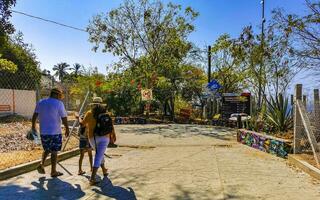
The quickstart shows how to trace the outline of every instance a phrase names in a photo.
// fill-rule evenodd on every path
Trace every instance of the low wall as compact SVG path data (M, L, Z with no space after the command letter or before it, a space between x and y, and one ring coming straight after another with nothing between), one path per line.
M292 152L292 141L278 138L271 136L243 129L239 129L237 133L237 141L241 143L259 150L268 153L276 155L283 158L287 158L288 154Z
M137 117L115 117L114 121L116 125L117 124L146 124L147 122L145 118Z

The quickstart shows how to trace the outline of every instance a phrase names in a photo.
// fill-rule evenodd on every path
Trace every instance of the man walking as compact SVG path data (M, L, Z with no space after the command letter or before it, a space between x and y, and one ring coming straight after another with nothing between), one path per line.
M61 149L62 145L62 141L61 120L65 127L65 135L67 138L69 134L69 130L67 118L67 113L65 109L64 105L62 101L63 97L62 91L56 88L51 90L50 97L45 99L40 100L37 104L32 118L32 130L36 132L36 121L39 116L40 132L41 140L44 151L42 157L41 163L37 169L40 174L45 174L44 163L48 155L51 153L51 177L55 177L63 175L62 173L56 170L57 158L57 154Z

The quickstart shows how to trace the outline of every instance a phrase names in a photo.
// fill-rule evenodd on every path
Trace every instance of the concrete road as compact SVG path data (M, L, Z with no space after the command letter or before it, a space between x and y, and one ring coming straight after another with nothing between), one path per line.
M59 170L63 171L65 175L59 178L52 179L49 175L49 168L46 169L47 173L45 176L32 172L4 181L0 182L0 199L115 199L119 200L136 199L150 199L159 200L173 199L177 200L188 199L206 199L215 200L239 199L248 200L252 199L311 200L320 199L320 183L304 173L289 166L286 160L267 154L237 143L235 139L235 131L230 129L196 125L117 125L118 143L120 147L108 149L107 163L110 173L107 178L99 177L103 180L100 185L92 187L88 185L88 175L82 176L77 176L78 156L65 161L59 165ZM84 167L88 172L88 161Z

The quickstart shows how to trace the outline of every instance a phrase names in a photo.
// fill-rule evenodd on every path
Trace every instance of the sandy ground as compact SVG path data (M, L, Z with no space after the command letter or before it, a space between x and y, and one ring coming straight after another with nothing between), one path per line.
M60 163L58 167L65 175L54 179L49 176L50 168L46 168L47 174L43 175L32 172L4 181L0 182L0 199L117 199L166 199L220 199L270 199L293 200L297 199L310 200L320 199L320 183L304 173L288 165L286 160L267 154L237 143L234 137L235 132L230 129L191 125L121 125L116 127L118 134L118 143L120 147L109 149L107 153L109 156L106 160L110 173L108 177L101 177L101 170L99 174L102 181L98 186L88 186L88 175L81 176L76 175L78 167L78 156ZM86 157L85 170L89 169ZM133 148L137 145L145 148Z

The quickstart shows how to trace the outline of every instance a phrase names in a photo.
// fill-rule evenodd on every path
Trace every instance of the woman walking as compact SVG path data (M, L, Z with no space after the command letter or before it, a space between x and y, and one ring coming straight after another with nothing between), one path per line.
M81 124L88 129L87 134L90 144L96 152L95 154L93 168L92 173L90 179L90 185L94 185L98 183L95 177L97 172L98 168L101 167L104 177L108 175L107 169L105 166L104 158L104 154L106 151L111 138L115 142L116 138L112 121L109 115L105 113L107 110L105 104L102 104L102 98L98 97L95 97L91 105L91 109L86 113L83 120L79 119ZM100 121L102 116L106 116L105 121L110 119L110 124L104 124ZM101 129L101 126L111 126L109 127L105 127ZM100 130L104 130L103 134Z

